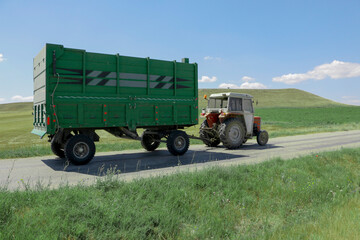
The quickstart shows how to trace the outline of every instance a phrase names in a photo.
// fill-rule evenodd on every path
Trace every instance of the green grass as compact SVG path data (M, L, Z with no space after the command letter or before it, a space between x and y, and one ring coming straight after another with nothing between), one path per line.
M258 104L255 108L256 115L261 116L263 123L263 128L269 132L271 138L275 137L322 132L360 129L360 107L340 104L300 90L294 89L282 89L280 90L230 90L234 92L239 92L248 93L254 96ZM51 155L50 144L44 139L39 139L39 137L30 133L32 129L32 103L15 103L11 104L0 104L0 159L11 158ZM96 144L98 152L111 151L117 151L127 149L140 149L141 145L139 142L130 140L116 138L110 134L104 131L98 131L100 138L100 142ZM200 109L206 106L206 101L202 98L203 94L209 95L216 92L224 92L229 91L224 89L199 89L199 101ZM205 119L199 118L199 125L185 129L189 135L198 135L198 130L201 122ZM191 144L203 144L198 140L191 140Z
M41 188L33 190L9 192L5 190L0 190L0 239L345 239L357 239L360 235L360 149L345 149L340 151L307 156L287 161L277 159L256 165L209 169L191 173L180 173L168 176L137 180L127 183L116 180L116 176L109 175L107 179L98 181L92 186L63 187L56 190Z
M261 116L264 129L268 131L271 137L286 136L304 134L323 132L354 130L360 129L360 107L354 106L335 106L331 107L293 108L260 108L256 110L256 115Z

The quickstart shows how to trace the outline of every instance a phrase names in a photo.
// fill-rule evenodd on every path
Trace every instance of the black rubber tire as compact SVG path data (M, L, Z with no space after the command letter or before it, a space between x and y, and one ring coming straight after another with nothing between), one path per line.
M64 149L61 149L61 144L57 142L53 141L56 139L54 137L51 141L51 149L54 154L60 158L65 158L65 156Z
M215 147L219 145L220 143L220 138L214 137L216 138L212 138L206 131L202 130L203 128L208 127L208 124L206 118L203 123L202 123L200 127L199 134L200 138L204 138L209 140L208 141L204 140L203 139L204 144L210 147Z
M188 135L185 132L177 130L172 132L171 132L167 139L167 146L168 150L171 154L176 156L185 154L187 151L189 147L189 139Z
M245 132L243 124L240 120L235 118L230 118L232 119L228 119L220 125L219 132L220 139L224 146L229 149L234 149L238 148L243 144L245 135Z
M147 134L147 131L144 131L141 137L141 143L144 149L146 149L148 151L153 151L157 149L159 147L160 143L160 142L153 140L160 140L160 136L159 135L151 134Z
M66 142L65 146L65 150L64 148L65 155L68 160L75 165L83 165L89 163L93 158L95 154L96 150L96 148L94 142L90 138L85 135L81 134L73 136Z
M257 143L261 146L263 146L267 144L269 137L268 133L266 132L268 131L262 130L259 133L258 131L257 138Z

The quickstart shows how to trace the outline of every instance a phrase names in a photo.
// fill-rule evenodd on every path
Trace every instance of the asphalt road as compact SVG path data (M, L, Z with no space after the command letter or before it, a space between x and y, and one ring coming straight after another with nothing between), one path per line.
M268 144L263 147L259 146L254 139L249 141L242 148L235 150L229 150L222 147L214 148L207 147L203 145L196 145L190 146L189 150L185 155L178 157L173 156L165 149L160 149L153 152L147 152L144 150L133 150L117 152L97 153L95 158L87 165L83 166L76 166L67 164L65 160L50 156L21 159L12 159L0 160L0 186L12 190L16 189L35 188L41 185L46 187L55 188L64 185L85 184L85 185L94 183L98 178L102 178L109 172L116 173L117 178L127 181L137 178L156 176L170 174L183 171L192 171L213 166L225 166L245 164L254 164L272 159L279 156L283 159L290 159L298 156L311 154L343 148L349 148L360 147L360 130L353 131L337 132L295 136L270 139Z

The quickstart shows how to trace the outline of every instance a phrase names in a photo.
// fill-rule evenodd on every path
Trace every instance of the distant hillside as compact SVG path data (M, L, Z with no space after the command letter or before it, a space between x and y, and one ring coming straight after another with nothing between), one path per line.
M269 89L261 90L249 89L251 90L243 89L199 89L199 102L200 108L206 107L207 102L203 98L204 94L207 94L209 97L211 93L229 92L246 93L252 95L254 99L256 107L260 108L265 107L313 107L336 106L347 106L347 105L335 102L310 93L308 92L296 89ZM17 111L27 111L32 112L32 107L33 103L29 102L24 103L20 103L0 104L0 113L2 112Z
M203 97L205 93L208 96L213 93L229 92L244 93L249 94L253 96L256 107L260 108L265 107L313 107L336 106L347 106L347 105L335 102L321 97L302 90L294 89L267 89L263 90L253 89L199 89L199 103L200 107L204 107L207 104Z
M0 104L0 113L3 112L11 112L26 111L30 111L30 115L32 111L33 103L31 102L19 102L21 103L16 103Z

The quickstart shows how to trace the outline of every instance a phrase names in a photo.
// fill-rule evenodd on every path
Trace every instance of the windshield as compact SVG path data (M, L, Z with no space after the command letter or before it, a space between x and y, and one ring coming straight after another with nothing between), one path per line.
M208 102L208 108L227 108L227 99L217 99L213 98L215 99L210 99Z

